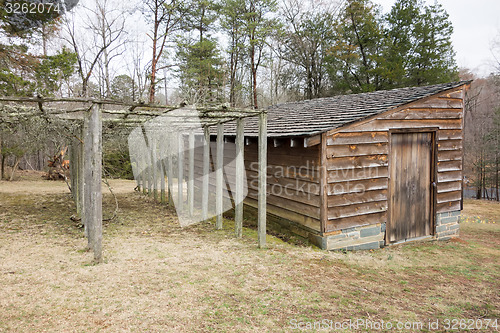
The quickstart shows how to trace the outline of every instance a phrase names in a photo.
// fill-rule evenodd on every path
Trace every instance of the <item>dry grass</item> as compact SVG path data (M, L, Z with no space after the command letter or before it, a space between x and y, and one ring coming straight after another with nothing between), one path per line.
M450 318L499 318L499 302L500 224L462 223L461 240L414 244L392 247L370 252L330 253L312 248L293 246L270 236L268 250L256 249L256 232L245 228L243 239L234 239L231 222L227 220L223 231L215 231L211 222L184 229L179 227L172 212L135 193L127 192L134 184L121 181L117 184L121 209L118 218L105 226L104 243L104 264L92 265L91 254L85 251L86 241L76 223L68 219L74 212L70 197L53 182L40 181L33 183L18 182L12 183L0 182L0 331L101 332L149 331L154 332L239 332L292 331L290 324L291 319L310 321L325 319L338 321L361 318L373 320L422 321ZM110 214L114 208L112 198L105 195L105 214ZM472 214L487 214L498 207L488 204ZM475 203L468 202L465 210L469 212ZM24 191L13 191L24 186Z
M470 221L474 220L478 220L487 223L496 223L500 224L500 202L493 201L481 200L466 199L464 203L464 209L462 213L462 218L469 218Z

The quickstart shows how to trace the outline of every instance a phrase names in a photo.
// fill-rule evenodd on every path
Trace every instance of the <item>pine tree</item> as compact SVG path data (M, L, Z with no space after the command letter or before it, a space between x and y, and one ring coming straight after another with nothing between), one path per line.
M334 93L344 93L349 92L356 93L377 90L381 88L380 71L380 64L382 60L381 54L385 43L382 28L379 10L370 0L348 0L339 18L335 23L336 34L336 38L332 46L328 51L328 64L329 72L333 85Z
M76 61L75 54L64 48L53 55L47 55L44 47L44 54L40 56L32 53L29 46L34 40L41 38L44 45L49 30L54 31L59 29L57 18L65 12L61 1L54 1L53 4L58 6L59 11L35 12L30 11L26 14L16 11L7 11L8 6L14 1L5 1L0 12L0 36L9 37L9 44L0 43L0 94L5 95L32 96L36 93L44 95L52 95L58 91L61 85L61 80L67 79L73 74ZM29 5L29 2L23 1L20 5Z
M216 41L211 35L215 21L217 20L217 13L220 8L215 2L208 0L192 0L188 7L188 12L182 23L183 29L188 35L178 40L177 45L177 57L180 62L178 73L181 83L181 90L185 98L191 103L204 104L220 102L223 98L223 75L222 62Z
M386 31L388 38L388 45L384 58L387 59L386 70L387 88L405 86L419 86L453 81L458 79L457 67L455 61L455 53L452 46L451 37L453 30L448 14L438 3L427 7L421 0L398 0L386 18L388 27Z

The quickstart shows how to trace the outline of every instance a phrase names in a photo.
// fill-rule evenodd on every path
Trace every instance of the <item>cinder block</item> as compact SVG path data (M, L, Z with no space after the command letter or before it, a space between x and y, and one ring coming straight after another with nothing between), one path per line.
M457 210L459 211L456 211L450 212L450 216L457 216L457 217L461 215L461 211Z
M328 236L326 237L329 241L332 240L338 240L347 238L347 235L345 234L337 234L339 235Z
M354 231L349 233L348 233L345 235L349 238L358 239L359 237L359 231Z
M352 238L348 238L337 240L328 241L328 250L346 249L349 247L354 247L356 246L374 242L380 243L380 241L383 241L383 234L377 234L379 235L363 238L354 239Z
M442 219L441 222L441 224L449 224L456 223L458 222L458 218L457 217L451 216L452 217L447 217Z
M347 233L345 234L352 232L356 230L356 229L355 227L351 227L351 228L342 229L342 233Z
M457 224L450 225L449 228L450 231L457 230L461 227L460 226L457 222Z
M327 249L327 239L326 237L322 237L317 235L309 234L309 238L308 236L309 241L318 247L324 250Z
M372 242L354 246L350 247L348 247L348 250L352 250L356 251L359 250L365 250L376 249L380 248L380 242L378 241L374 241L376 242Z
M385 233L386 229L386 223L382 223L381 228L381 232L384 233Z
M370 227L361 229L360 232L360 236L361 238L366 237L374 236L381 233L381 229L380 226L373 226L375 227Z
M451 216L450 215L450 213L449 212L445 212L443 213L439 213L437 214L437 218L440 219L447 217Z
M444 237L451 236L456 236L458 234L458 230L455 230L451 231L446 231L438 234L438 239L442 240Z
M448 230L448 225L440 225L436 227L436 233L440 233Z

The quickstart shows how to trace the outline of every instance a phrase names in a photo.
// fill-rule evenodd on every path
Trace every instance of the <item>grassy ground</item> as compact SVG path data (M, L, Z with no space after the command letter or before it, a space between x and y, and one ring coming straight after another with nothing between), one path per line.
M213 223L206 223L183 229L179 227L173 212L130 190L134 184L123 181L113 183L119 196L120 210L117 220L105 224L104 243L104 264L94 265L78 224L69 218L75 211L64 183L35 180L12 182L0 182L0 332L125 332L129 331L172 332L292 332L301 320L305 325L325 319L337 322L360 319L377 323L390 321L396 326L398 321L409 326L403 332L416 332L422 329L413 322L422 322L426 331L429 320L439 320L439 331L443 331L444 319L498 319L500 315L500 204L466 201L460 239L446 242L431 242L402 245L369 252L331 253L308 247L297 247L268 235L269 248L264 250L256 248L256 231L246 228L242 239L234 239L231 221L226 221L224 230L215 232ZM112 197L105 194L105 216L111 215L114 205ZM373 331L361 325L356 330L353 326L341 332Z

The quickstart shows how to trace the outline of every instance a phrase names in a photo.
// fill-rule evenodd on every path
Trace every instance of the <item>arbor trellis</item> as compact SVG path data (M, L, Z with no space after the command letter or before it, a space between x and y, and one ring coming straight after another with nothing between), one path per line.
M142 137L148 142L130 154L138 189L144 193L153 196L155 200L175 206L179 215L184 213L189 219L195 216L195 148L202 148L202 179L197 180L201 188L200 220L208 220L210 205L215 205L216 229L222 229L222 219L224 195L224 146L229 137L233 137L236 150L235 169L235 186L231 190L235 208L235 231L237 238L242 236L245 171L243 154L245 142L245 118L258 117L258 247L264 247L266 243L266 191L267 147L267 114L265 110L238 109L222 107L188 108L179 113L179 107L79 98L46 98L0 97L0 102L8 102L16 104L0 105L0 120L12 121L19 117L39 116L66 120L78 124L77 133L73 133L70 145L70 170L72 194L84 226L89 247L93 252L95 261L102 261L102 157L103 123L136 127L129 137L129 145L138 134L149 133ZM215 162L210 159L210 137L216 137L216 155ZM230 135L225 134L224 127L228 123L236 123ZM215 172L215 184L210 184L209 174L212 166ZM215 188L215 203L210 197L209 187ZM188 151L187 163L183 152ZM184 192L187 197L187 205L184 199ZM175 199L175 186L178 194Z

